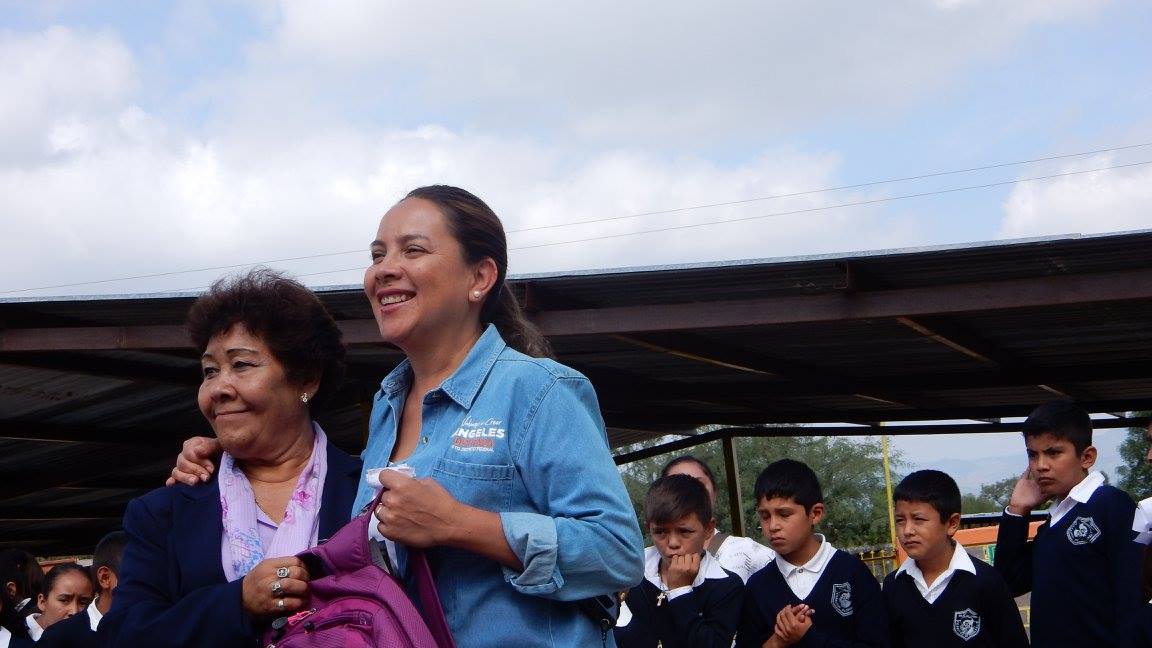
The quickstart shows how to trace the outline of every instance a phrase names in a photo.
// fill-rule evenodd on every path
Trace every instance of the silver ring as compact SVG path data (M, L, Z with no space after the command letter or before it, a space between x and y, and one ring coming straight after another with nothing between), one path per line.
M277 599L276 604L277 611L278 610L283 610L285 607L285 603L284 599L280 598L282 599Z
M289 578L289 567L284 566L276 568L275 574L277 578Z
M271 593L273 597L279 598L284 596L284 590L282 584L280 580L276 580L271 583Z

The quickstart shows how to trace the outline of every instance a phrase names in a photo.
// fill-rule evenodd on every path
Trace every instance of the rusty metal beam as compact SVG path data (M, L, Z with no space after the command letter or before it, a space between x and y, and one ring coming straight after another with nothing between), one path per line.
M1152 268L1114 272L947 285L943 286L724 301L541 311L530 316L548 337L759 326L981 312L993 310L1152 299ZM191 347L183 325L148 325L144 326L97 327L17 328L0 330L0 352L114 349L186 349ZM339 321L347 343L352 346L382 345L374 319Z
M778 297L720 302L632 306L541 312L533 319L545 334L551 336L604 334L759 326L967 313L1007 309L1152 299L1152 269L1069 276L1060 276L857 293Z
M745 437L749 438L764 437L833 436L876 436L876 428L868 425L850 426L806 426L780 425L776 426L748 426L724 428L632 452L615 455L614 460L617 465L623 465L639 460L679 451L706 443L727 438ZM941 424L917 424L885 426L884 432L890 435L980 434L984 433L1017 432L1022 430L1022 422L1013 423ZM1110 419L1093 420L1093 429L1109 429L1147 426L1152 419L1148 417L1129 417L1121 419Z

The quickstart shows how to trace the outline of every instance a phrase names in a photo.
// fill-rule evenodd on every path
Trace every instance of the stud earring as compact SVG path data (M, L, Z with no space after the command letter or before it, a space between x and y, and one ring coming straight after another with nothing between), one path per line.
M473 291L472 295L474 299L479 299L481 296L481 291L477 290Z
M300 399L303 404L307 404L309 400L309 396L307 392L306 392L302 394Z

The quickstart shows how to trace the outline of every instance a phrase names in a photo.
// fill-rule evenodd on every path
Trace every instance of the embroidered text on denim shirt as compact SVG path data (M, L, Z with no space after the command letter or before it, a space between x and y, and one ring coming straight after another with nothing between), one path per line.
M493 452L497 441L504 439L506 436L502 421L494 418L483 418L478 420L468 415L464 420L461 425L452 435L452 449L461 452Z

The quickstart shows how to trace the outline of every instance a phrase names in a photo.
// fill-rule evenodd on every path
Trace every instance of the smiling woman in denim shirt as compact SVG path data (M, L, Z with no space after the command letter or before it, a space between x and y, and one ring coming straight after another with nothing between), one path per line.
M379 481L387 489L376 512L379 533L401 545L429 548L433 571L451 628L459 646L580 646L601 644L601 632L574 601L630 588L643 577L642 541L632 506L611 457L594 389L583 375L549 359L547 342L525 318L506 283L507 253L505 234L497 216L482 200L464 190L446 185L416 189L384 215L370 248L372 261L365 274L364 286L383 340L399 347L408 356L382 382L374 400L368 442L362 457L366 470L402 463L412 468L415 479L397 471L381 471ZM203 473L214 444L199 440L188 442L173 476L186 480ZM374 489L362 480L353 514L371 502Z

